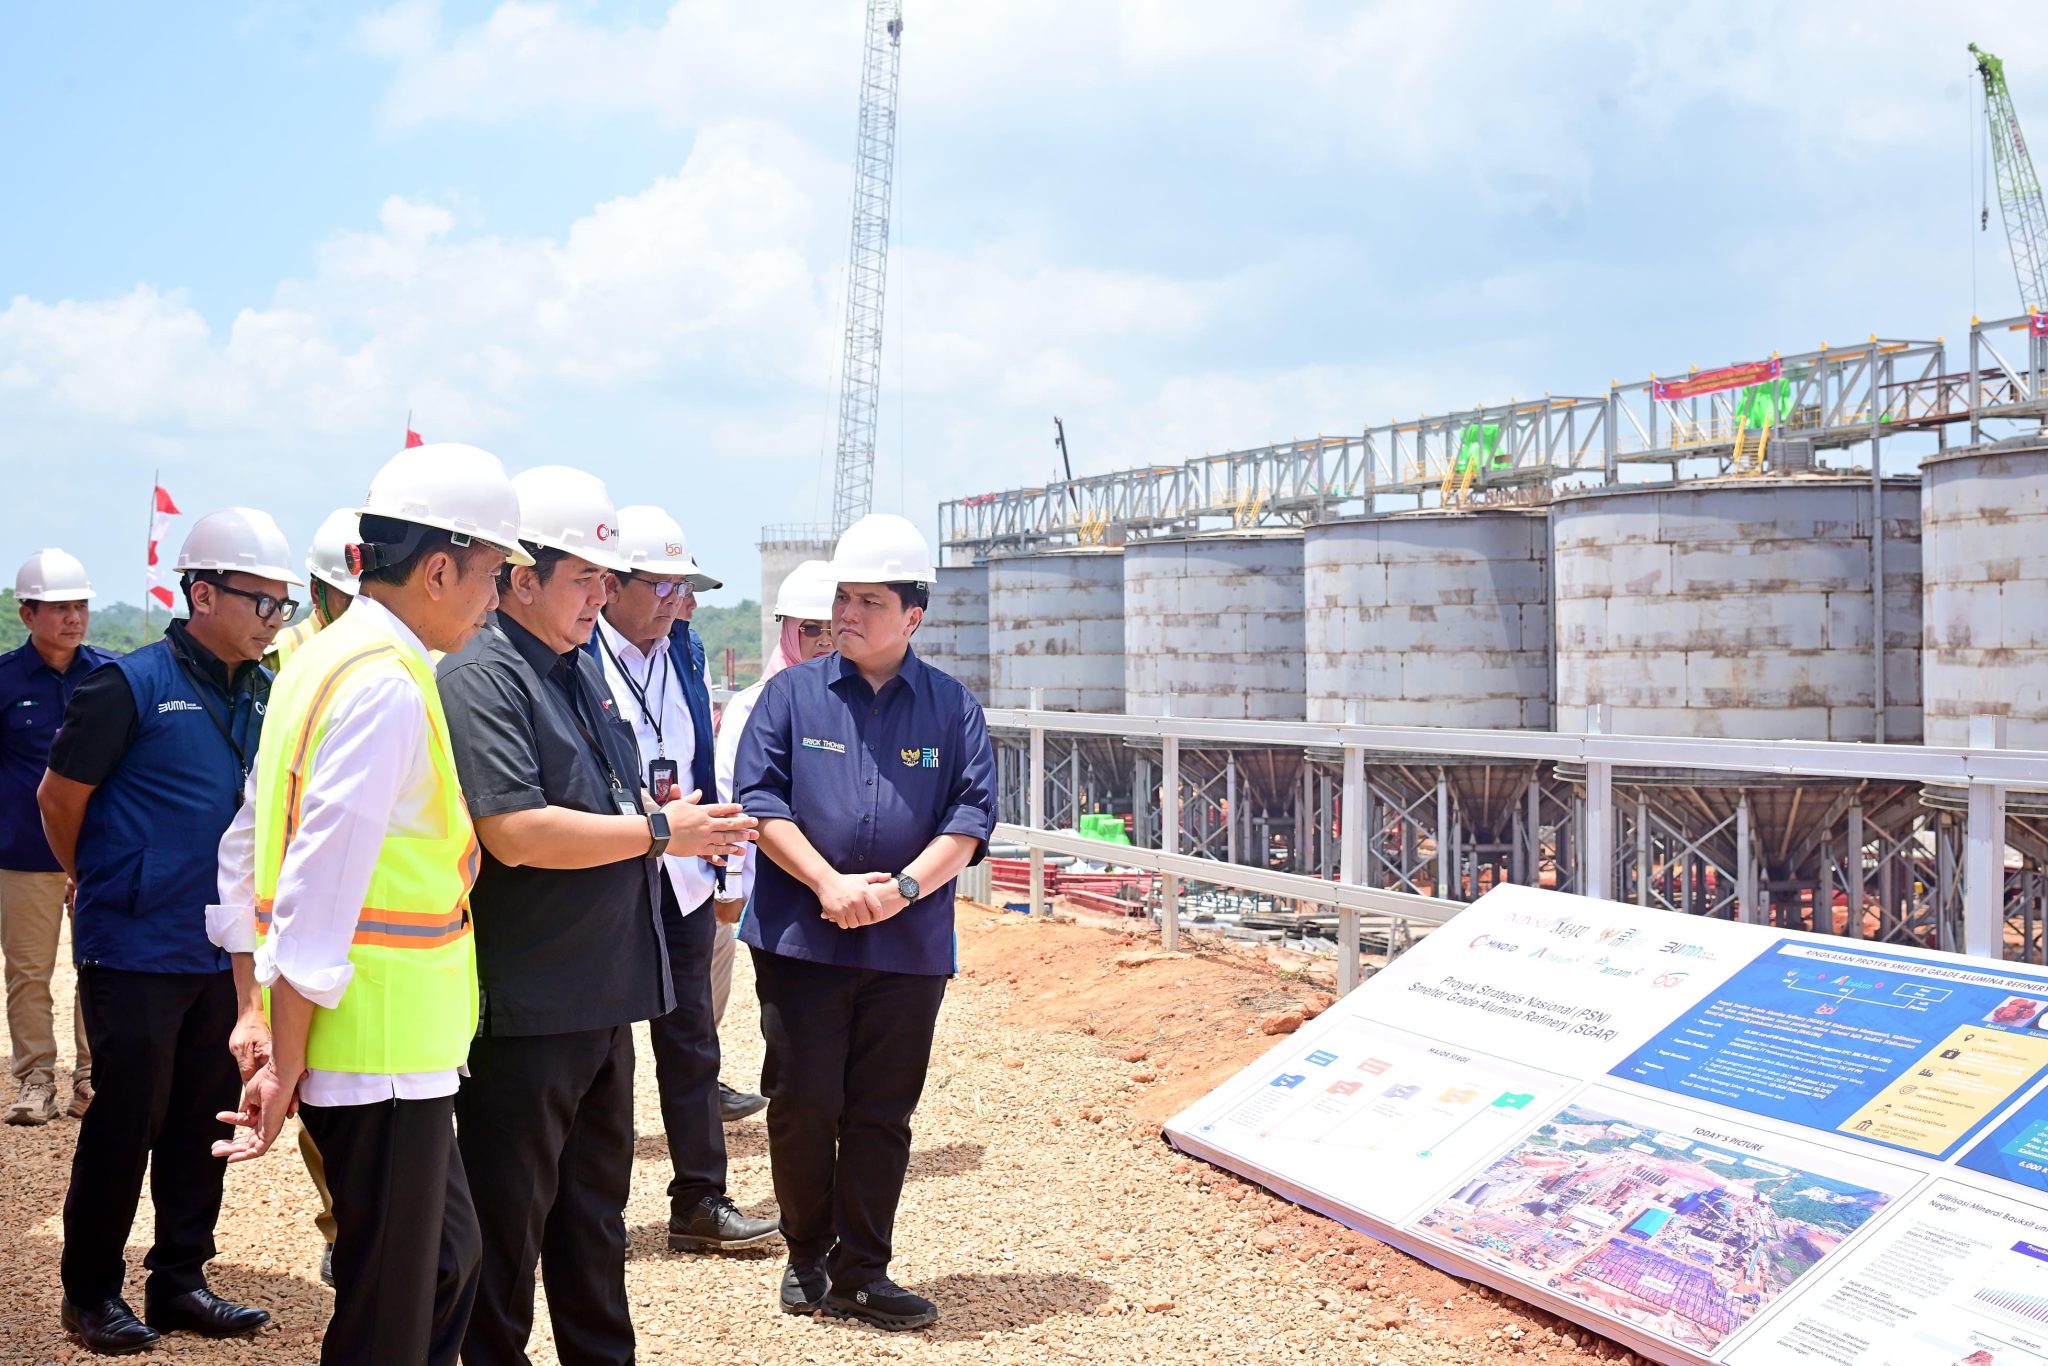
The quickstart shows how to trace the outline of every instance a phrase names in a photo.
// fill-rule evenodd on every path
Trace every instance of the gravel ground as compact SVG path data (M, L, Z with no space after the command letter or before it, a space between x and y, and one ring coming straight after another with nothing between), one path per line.
M666 1162L649 1050L642 1041L628 1283L643 1362L1353 1361L1383 1363L1512 1359L1563 1363L1627 1357L1621 1350L1507 1299L1462 1283L1167 1148L1144 1101L1155 1068L1126 1062L1127 1042L1049 1027L1037 979L1017 980L1017 950L1050 942L1017 917L963 912L968 969L947 996L897 1232L896 1279L938 1301L942 1320L924 1333L891 1335L841 1321L790 1318L774 1311L781 1256L704 1257L669 1254L664 1244ZM197 1363L313 1361L331 1297L318 1282L314 1193L288 1141L257 1164L231 1169L211 1277L216 1292L270 1309L274 1324L250 1342L214 1343L176 1334L151 1360ZM60 1210L76 1122L61 1120L44 1129L0 1129L0 1355L9 1363L94 1361L58 1330ZM757 1118L729 1129L733 1197L752 1212L772 1203L764 1128ZM745 955L725 1032L729 1081L757 1075L760 1045ZM1066 962L1046 977L1054 984L1116 969L1115 936L1064 927ZM142 1244L130 1244L130 1301L140 1307ZM555 1362L543 1308L532 1359Z

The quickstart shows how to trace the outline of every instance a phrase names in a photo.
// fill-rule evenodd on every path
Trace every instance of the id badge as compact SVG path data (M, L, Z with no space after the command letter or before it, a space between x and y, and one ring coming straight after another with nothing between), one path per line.
M648 789L656 805L665 805L676 798L679 772L678 762L670 759L656 759L648 762Z

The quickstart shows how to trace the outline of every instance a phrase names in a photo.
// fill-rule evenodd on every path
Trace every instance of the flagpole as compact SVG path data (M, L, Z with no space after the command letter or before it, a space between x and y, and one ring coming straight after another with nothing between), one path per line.
M147 560L148 548L154 541L157 494L156 490L160 485L160 466L153 471L153 481L148 513L145 560L144 620L141 641L146 645L150 639L150 623L152 596Z

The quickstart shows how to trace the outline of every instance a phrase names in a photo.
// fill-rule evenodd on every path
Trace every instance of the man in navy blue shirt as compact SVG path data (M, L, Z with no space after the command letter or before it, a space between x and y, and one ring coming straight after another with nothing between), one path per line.
M789 1255L780 1304L790 1314L823 1310L891 1329L919 1328L937 1320L936 1306L889 1280L893 1225L910 1154L910 1117L922 1092L939 1005L956 961L953 919L954 879L983 855L994 823L994 762L980 706L958 681L920 661L910 649L934 576L930 549L913 526L901 517L874 514L847 528L834 554L836 652L783 671L768 681L739 745L735 797L760 823L761 863L740 938L752 948L766 1050L764 1073L772 1174Z
M45 549L31 556L17 574L15 590L21 620L31 634L24 644L0 657L0 818L0 952L4 952L8 1027L12 1046L11 1074L20 1091L4 1117L12 1125L42 1125L56 1117L56 1053L51 982L67 900L67 879L44 834L36 794L65 705L84 677L113 654L84 644L94 594L81 562L60 549ZM82 1014L74 1004L75 1061L69 1115L81 1118L92 1100L91 1063Z

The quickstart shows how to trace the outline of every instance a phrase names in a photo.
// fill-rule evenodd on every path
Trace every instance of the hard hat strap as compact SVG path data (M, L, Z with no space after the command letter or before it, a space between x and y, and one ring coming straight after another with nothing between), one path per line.
M417 552L423 540L435 529L418 523L401 522L405 532L395 540L366 541L346 547L347 560L351 571L357 575L401 564ZM448 531L447 535L451 545L459 549L474 543L468 534Z

